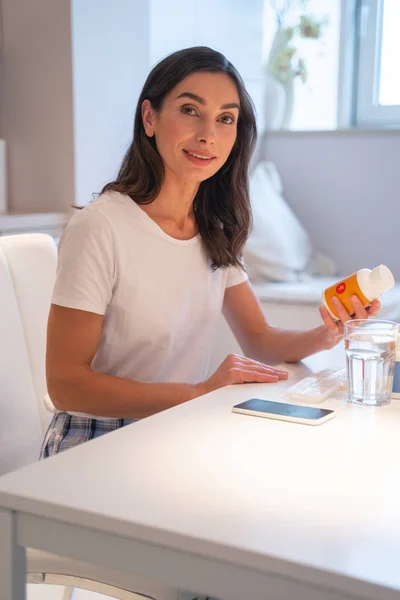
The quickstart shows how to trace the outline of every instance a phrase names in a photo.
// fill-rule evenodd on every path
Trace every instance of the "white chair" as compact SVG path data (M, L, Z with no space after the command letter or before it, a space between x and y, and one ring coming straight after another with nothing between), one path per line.
M39 452L44 433L52 415L46 411L43 400L46 393L45 368L45 344L47 320L56 270L57 252L54 240L46 234L26 234L0 237L0 394L0 475L11 471L38 460ZM28 583L49 583L91 590L123 600L132 600L145 597L160 600L182 600L188 596L175 589L114 571L101 570L93 565L77 562L71 559L29 549L27 555Z

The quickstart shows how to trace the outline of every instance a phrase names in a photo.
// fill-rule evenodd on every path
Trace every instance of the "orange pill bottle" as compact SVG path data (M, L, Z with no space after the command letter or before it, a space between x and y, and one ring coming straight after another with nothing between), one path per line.
M332 299L335 295L341 301L350 315L354 314L354 310L350 301L351 295L356 295L361 301L364 307L368 307L373 300L380 298L381 294L394 286L394 278L389 268L384 265L380 265L372 269L362 269L329 287L322 293L322 303L335 321L339 319L335 306L332 302Z

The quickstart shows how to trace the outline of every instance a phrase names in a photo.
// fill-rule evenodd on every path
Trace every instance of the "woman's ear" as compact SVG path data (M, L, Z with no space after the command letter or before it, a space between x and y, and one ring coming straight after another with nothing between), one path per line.
M143 124L145 132L148 137L153 137L155 132L154 131L155 115L151 103L148 99L145 99L142 104L141 111Z

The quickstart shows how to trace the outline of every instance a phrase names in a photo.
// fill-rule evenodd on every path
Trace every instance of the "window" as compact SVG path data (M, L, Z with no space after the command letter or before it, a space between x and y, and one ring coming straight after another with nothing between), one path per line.
M284 129L293 131L316 130L331 130L337 128L337 115L339 80L340 32L341 22L341 0L264 0L263 70L265 81L264 114L267 129Z
M358 73L357 79L354 124L358 127L400 127L400 70L399 65L400 45L400 0L358 0L356 8L356 17L358 25L358 47L356 69Z
M270 76L277 80L284 86L284 93L269 94L264 109L267 129L314 130L346 129L350 127L367 128L400 128L400 70L399 66L400 46L400 0L264 0L264 37L263 41L264 69L267 84L271 89ZM306 37L301 30L301 22L311 24L318 34ZM287 34L286 48L281 48L275 42L277 34L283 40L283 34ZM278 96L284 104L283 119L275 119L279 109ZM279 64L271 59L271 54L278 51ZM290 111L290 120L285 114Z

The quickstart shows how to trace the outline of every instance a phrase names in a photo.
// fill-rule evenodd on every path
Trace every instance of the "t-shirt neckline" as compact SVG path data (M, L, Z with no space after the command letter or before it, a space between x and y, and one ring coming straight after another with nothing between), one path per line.
M188 245L196 243L200 240L200 233L198 233L193 237L189 239L185 240L181 240L169 235L141 208L139 204L134 201L131 197L124 193L124 196L128 202L132 205L138 217L145 227L166 240L171 243L182 245Z

